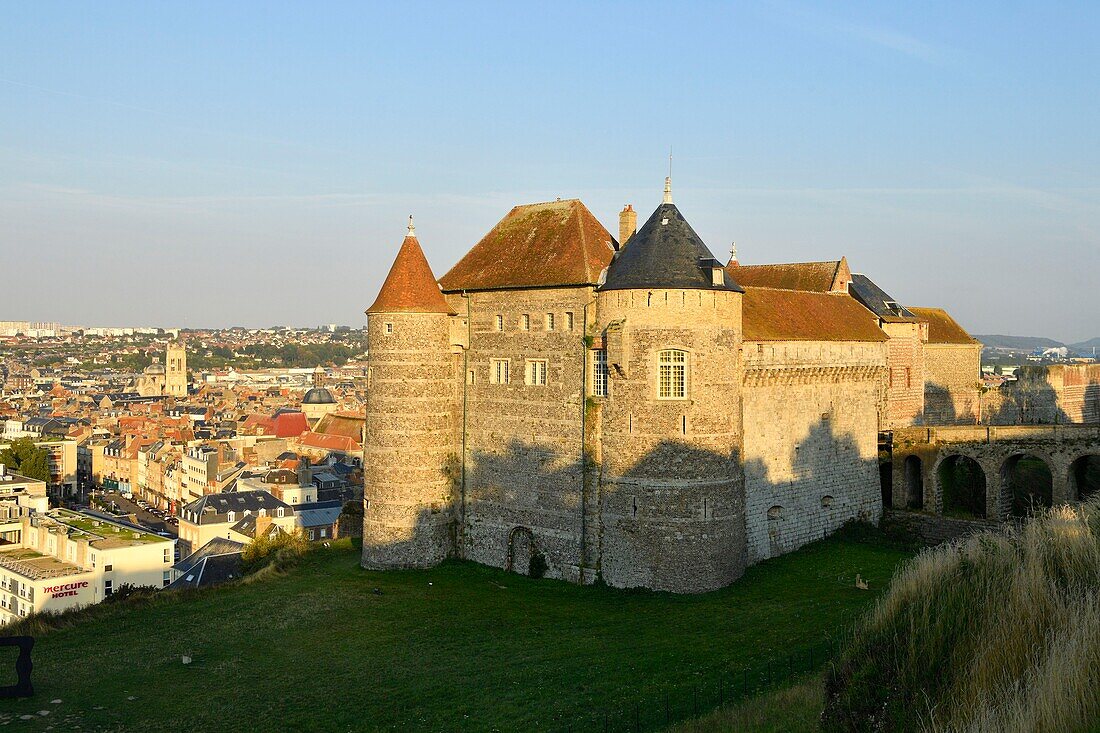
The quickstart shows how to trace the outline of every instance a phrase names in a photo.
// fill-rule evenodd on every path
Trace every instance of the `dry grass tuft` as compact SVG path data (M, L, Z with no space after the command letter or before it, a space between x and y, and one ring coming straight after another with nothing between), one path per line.
M1091 730L1100 714L1100 604L1100 504L1099 500L1076 506L1060 506L1040 514L1022 526L981 534L922 553L897 573L890 590L857 625L850 647L826 678L826 707L822 722L826 730L919 730L976 733L1012 731L1026 732Z

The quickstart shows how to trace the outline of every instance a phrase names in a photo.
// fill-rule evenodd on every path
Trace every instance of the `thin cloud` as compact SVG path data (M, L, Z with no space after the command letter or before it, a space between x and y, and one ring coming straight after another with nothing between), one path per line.
M940 65L948 63L959 55L957 51L942 45L926 41L894 29L882 26L855 22L829 15L818 10L792 3L776 2L771 5L789 21L793 21L803 30L825 36L838 36L853 39L859 42L894 52L931 64Z

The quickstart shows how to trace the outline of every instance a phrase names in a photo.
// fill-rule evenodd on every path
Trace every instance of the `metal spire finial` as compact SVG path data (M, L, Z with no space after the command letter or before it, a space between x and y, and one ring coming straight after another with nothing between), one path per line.
M666 177L665 184L663 203L668 204L673 203L671 191L672 161L672 151L670 146L669 163L669 175Z
M731 246L730 251L731 261L737 261L737 249L736 242L731 242Z
M407 236L415 237L415 227L413 221L413 215L409 214L409 221L408 225Z

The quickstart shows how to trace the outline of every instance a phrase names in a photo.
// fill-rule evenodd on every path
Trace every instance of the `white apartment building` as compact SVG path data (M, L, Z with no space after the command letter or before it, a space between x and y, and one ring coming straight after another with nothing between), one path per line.
M123 585L164 587L171 582L171 568L174 561L174 541L123 523L92 514L61 509L44 512L35 511L0 521L0 536L19 539L0 545L0 625L36 612L57 611L100 602Z

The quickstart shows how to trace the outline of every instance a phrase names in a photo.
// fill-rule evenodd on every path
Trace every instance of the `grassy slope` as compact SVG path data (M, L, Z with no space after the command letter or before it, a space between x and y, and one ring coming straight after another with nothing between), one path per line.
M692 721L673 727L669 733L813 733L819 730L818 722L824 699L822 680L815 676L783 688L766 692Z
M760 662L814 643L847 623L877 595L851 587L857 572L881 590L905 552L885 546L832 538L750 569L740 583L702 597L623 591L526 578L458 561L430 571L371 573L358 568L357 555L346 543L314 552L290 573L252 584L216 589L181 598L163 594L144 607L102 606L80 624L41 636L35 650L35 701L0 701L0 720L49 707L51 716L20 730L51 724L68 729L155 730L169 723L177 731L246 725L249 730L463 730L563 729L570 720L578 731L593 725L608 707L650 698L654 716L665 691L675 699L689 699L693 683L713 680L717 671ZM182 666L182 653L192 653L194 664Z

